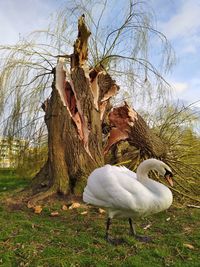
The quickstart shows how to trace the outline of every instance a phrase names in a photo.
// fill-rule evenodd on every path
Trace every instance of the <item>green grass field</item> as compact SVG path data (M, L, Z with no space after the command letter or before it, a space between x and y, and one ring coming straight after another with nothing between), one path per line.
M126 241L123 245L114 246L108 243L104 239L106 214L99 214L98 209L92 208L86 209L85 205L75 209L63 211L61 208L65 201L57 201L54 203L47 203L40 214L35 214L32 210L20 205L6 204L5 199L9 197L14 191L16 192L24 187L28 182L26 179L21 179L14 176L4 175L0 179L0 266L9 267L26 266L37 267L92 266L104 267L109 266L129 267L138 266L146 267L167 266L186 266L191 267L193 266L200 267L200 212L198 209L186 208L179 208L172 206L168 211L143 219L137 220L136 225L138 233L150 236L155 240L151 243L142 243L129 236L129 227L127 221L115 219L112 226L111 232L113 236L123 237ZM50 217L51 211L59 211L59 216ZM80 214L84 211L88 212L84 215ZM148 226L146 230L143 229Z

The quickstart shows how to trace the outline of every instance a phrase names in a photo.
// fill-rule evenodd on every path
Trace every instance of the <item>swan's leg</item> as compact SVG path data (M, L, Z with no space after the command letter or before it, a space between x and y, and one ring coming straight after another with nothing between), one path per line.
M110 237L109 233L109 229L112 222L112 220L109 216L106 223L106 234L105 238L107 241L108 242L114 245L118 245L124 242L124 240L122 239L114 239Z
M109 228L111 224L112 220L111 222L111 218L108 217L106 224L106 236L105 237L108 242L109 240Z
M134 236L136 236L136 233L135 226L132 222L132 219L131 218L127 219L129 220L130 230L130 234Z
M147 236L141 236L136 234L136 232L134 224L133 225L132 220L133 219L129 218L130 232L131 235L135 237L135 239L136 239L142 242L147 242L145 243L150 242L153 240L149 237Z

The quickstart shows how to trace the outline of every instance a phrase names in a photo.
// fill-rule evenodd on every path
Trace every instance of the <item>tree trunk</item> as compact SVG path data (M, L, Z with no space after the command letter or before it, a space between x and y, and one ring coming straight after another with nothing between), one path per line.
M52 85L52 93L50 99L46 100L42 107L45 112L45 122L47 126L48 134L48 159L45 165L33 180L32 187L34 193L40 192L30 200L37 201L55 192L66 195L70 194L81 195L88 176L94 169L104 164L104 160L102 144L102 123L104 115L108 109L110 97L115 94L118 89L111 77L100 68L89 70L86 63L87 57L87 41L90 34L85 25L83 15L79 20L79 28L78 38L74 45L74 52L71 56L71 68L69 72L65 66L65 57L59 58L57 66L54 71L54 81ZM45 194L39 191L48 189Z
M59 92L56 88L54 83L52 87L52 94L47 107L45 118L48 131L48 149L49 147L48 162L45 168L47 168L50 185L56 186L56 190L61 193L66 194L72 193L79 194L81 193L86 180L90 172L97 167L103 165L102 144L102 138L100 118L99 112L94 107L91 96L89 93L89 88L85 78L82 69L78 68L74 70L72 74L75 88L77 88L82 96L83 113L88 119L88 123L90 126L90 130L88 144L84 144L84 141L80 139L80 136L78 132L77 127L67 108L63 104L60 97Z
M111 148L120 141L124 140L148 153L148 155L159 156L163 154L164 147L160 139L153 134L140 116L136 112L126 105L123 107L113 109L110 100L117 92L119 88L109 74L104 71L101 66L89 70L87 63L87 43L90 33L87 28L84 21L84 15L79 19L78 28L78 37L74 45L74 53L69 56L60 56L56 67L54 70L54 78L51 97L45 101L42 106L45 113L45 122L47 126L48 134L48 160L40 171L33 180L32 187L34 196L28 202L33 204L37 201L47 197L52 194L57 193L65 195L81 195L85 186L88 175L96 168L104 164L104 156ZM71 63L70 70L66 69L65 62L66 58L71 58ZM103 144L103 138L108 138L107 143Z

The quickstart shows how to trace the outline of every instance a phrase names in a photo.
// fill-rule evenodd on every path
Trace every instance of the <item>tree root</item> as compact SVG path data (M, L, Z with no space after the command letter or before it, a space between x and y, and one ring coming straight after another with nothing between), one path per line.
M33 207L38 203L36 202L41 201L48 197L53 196L51 195L56 194L57 190L56 186L51 186L53 187L50 187L47 191L41 192L37 194L30 198L29 198L27 206L29 207L27 208L31 208Z
M41 187L47 186L47 188L50 182L49 179L49 172L48 168L49 166L49 162L47 159L47 161L41 169L32 180L31 185L30 183L30 187L34 194L35 193L36 193L39 188L40 188L41 191Z

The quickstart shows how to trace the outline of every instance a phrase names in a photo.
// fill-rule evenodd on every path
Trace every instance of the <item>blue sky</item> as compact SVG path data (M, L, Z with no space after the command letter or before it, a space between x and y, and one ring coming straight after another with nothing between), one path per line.
M200 44L200 0L151 0L152 6L154 8L157 19L157 23L158 29L164 33L172 45L175 51L177 59L177 63L170 74L167 79L174 88L174 96L187 104L200 100L200 62L199 58ZM200 102L195 104L200 108Z
M157 28L164 33L172 45L175 51L177 59L177 62L170 73L166 78L174 89L173 92L175 98L178 98L186 104L188 104L200 100L200 58L199 54L200 48L200 0L149 0L148 3L154 10L155 15L157 19ZM50 14L60 7L66 1L62 0L0 0L0 44L13 44L17 42L20 36L23 36L35 30L43 29L47 28L50 16ZM194 105L200 107L200 101ZM119 0L119 5L123 2Z

